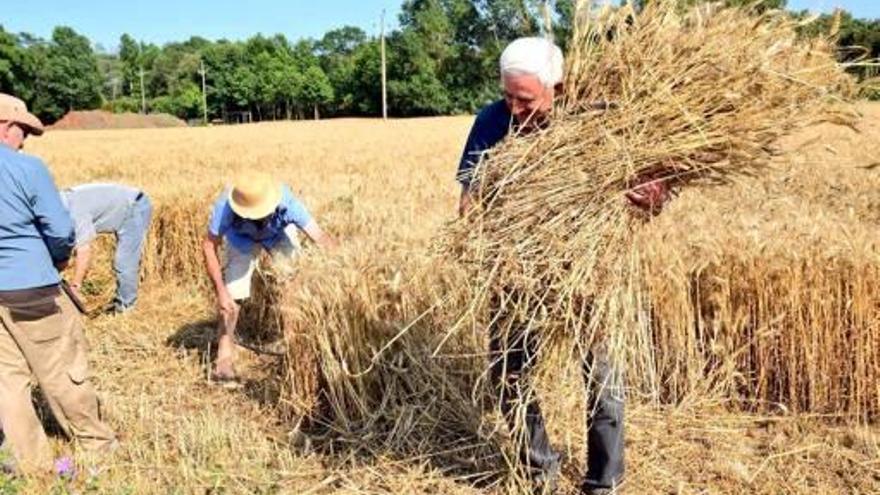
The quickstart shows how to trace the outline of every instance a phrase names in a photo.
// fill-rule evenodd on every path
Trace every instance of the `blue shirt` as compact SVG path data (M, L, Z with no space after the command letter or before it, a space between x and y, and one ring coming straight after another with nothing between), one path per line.
M242 252L252 252L255 243L259 243L266 249L271 249L281 240L286 227L293 224L302 230L312 221L312 217L303 204L293 195L288 186L284 185L282 189L282 197L279 205L274 212L267 220L259 222L242 218L235 214L229 203L229 190L224 191L215 203L209 226L209 233L216 237L224 236L231 246Z
M457 180L465 187L470 187L475 167L485 153L508 135L513 128L513 120L512 115L505 101L499 100L485 107L479 112L471 129L458 167Z
M72 219L64 207L54 182L46 167L40 159L19 153L4 145L0 145L0 290L19 290L43 287L58 284L61 280L54 263L68 260L74 245L74 229Z

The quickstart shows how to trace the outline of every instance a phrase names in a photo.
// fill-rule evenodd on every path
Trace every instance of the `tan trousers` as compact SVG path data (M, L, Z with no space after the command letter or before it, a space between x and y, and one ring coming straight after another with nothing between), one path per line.
M0 419L8 445L22 472L35 472L52 469L53 456L46 435L33 407L31 389L34 384L39 385L57 421L69 437L88 450L108 449L115 441L115 433L100 419L98 399L95 390L88 380L87 348L80 316L70 300L57 286L16 292L0 292Z

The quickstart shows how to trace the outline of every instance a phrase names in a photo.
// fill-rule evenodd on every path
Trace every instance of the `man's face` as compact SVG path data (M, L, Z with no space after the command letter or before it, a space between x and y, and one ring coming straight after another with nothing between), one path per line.
M10 147L16 150L22 149L24 142L28 135L28 132L24 130L21 126L11 122L0 122L0 141Z
M526 129L531 129L539 127L545 123L549 116L552 109L555 93L554 88L547 88L535 75L517 75L505 74L502 78L505 100L508 107L520 126Z

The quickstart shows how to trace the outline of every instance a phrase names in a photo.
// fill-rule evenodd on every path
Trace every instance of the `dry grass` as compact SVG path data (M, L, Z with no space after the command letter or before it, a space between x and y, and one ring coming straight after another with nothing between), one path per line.
M702 7L682 14L673 2L654 2L636 16L626 7L598 22L585 18L571 45L563 98L546 127L503 142L476 170L479 207L453 230L449 249L478 282L463 318L464 326L482 327L493 314L509 315L497 321L497 333L535 333L547 342L560 342L582 356L597 345L607 346L633 389L668 403L715 396L763 410L780 408L865 418L880 415L880 375L875 365L880 339L876 297L876 244L872 229L855 220L846 228L836 216L817 217L830 208L818 201L803 208L762 177L733 189L715 187L700 199L682 201L683 215L665 214L659 223L639 221L623 196L640 178L663 179L683 190L728 184L768 173L775 143L791 132L817 122L853 123L853 112L847 104L855 84L836 62L833 45L821 40L798 40L795 21L775 13L756 15L745 10ZM608 111L595 111L593 101L615 102ZM754 232L756 222L766 230Z
M832 125L817 126L778 143L783 154L773 160L769 175L703 191L688 191L675 201L667 212L654 222L641 243L647 256L646 275L654 311L653 327L659 387L668 400L697 401L711 391L724 395L749 397L746 407L767 410L790 409L858 418L875 417L880 409L880 369L876 365L880 348L880 302L876 293L880 240L877 233L875 192L880 183L875 167L880 155L869 143L878 132L876 107L861 107L866 116L854 130Z
M468 494L509 492L506 433L489 405L482 402L479 362L485 359L479 334L461 335L435 358L414 351L433 350L448 324L440 313L427 315L388 352L380 355L351 343L365 341L377 349L404 326L455 290L427 282L444 278L438 264L425 267L431 237L453 218L457 191L451 174L471 118L444 118L400 122L352 121L255 125L230 128L50 133L29 143L29 151L46 158L62 186L88 180L110 180L142 185L162 209L183 215L166 250L168 258L198 260L187 253L187 231L206 221L209 205L196 206L183 200L212 196L238 166L252 165L278 173L298 190L319 219L347 243L338 253L308 255L297 280L284 294L283 318L304 335L321 336L296 349L288 363L243 352L244 391L234 392L208 387L206 378L213 328L213 302L204 292L196 262L179 261L181 269L152 275L149 266L161 266L159 255L151 252L141 303L131 315L93 319L88 326L95 376L110 421L124 437L120 454L101 464L107 470L92 481L90 493L423 493ZM759 183L768 191L761 204L753 183L684 196L656 220L656 255L680 275L700 259L687 257L676 243L699 247L705 238L725 244L718 254L741 249L742 264L711 273L737 291L706 294L716 298L727 293L773 301L784 287L806 295L819 276L823 288L845 277L844 265L827 263L819 254L832 252L841 261L860 245L843 236L818 235L808 227L850 226L866 236L876 221L876 170L855 168L879 161L870 144L880 139L880 110L865 105L864 135L830 125L783 143L788 152L776 161L778 171ZM698 387L666 385L675 406L646 405L651 398L633 394L627 416L628 478L624 493L877 493L880 489L880 434L875 426L835 423L826 417L777 411L772 414L740 414ZM578 367L570 361L562 374L545 375L540 385L553 440L568 452L562 489L571 490L581 474L583 419ZM665 305L657 308L667 333L688 334L697 312L686 297L690 288L671 285L661 271L649 276ZM278 379L292 372L319 380L336 377L324 390L344 398L365 397L369 402L328 401L346 406L310 424L297 422L298 414L322 402L319 394L307 402L310 384ZM676 376L699 373L704 349L694 348L685 367L669 353L659 360ZM785 244L771 235L782 227L813 232L790 250L800 256L783 257ZM28 481L21 493L46 493L50 488L45 481ZM790 324L842 321L828 311L820 320L799 318ZM860 362L868 368L879 361L855 361L844 348L837 353L841 363ZM804 266L812 276L796 278L787 267ZM317 372L310 357L346 354L341 358L319 360ZM814 217L801 217L803 203L811 203ZM472 357L452 359L461 349L472 349ZM754 202L737 201L745 186ZM97 280L95 293L106 294L106 281ZM812 136L819 140L800 150L794 149ZM87 492L83 476L71 488ZM795 298L776 308L798 308ZM859 304L869 306L873 296L865 293ZM752 232L754 242L744 242L742 231ZM358 375L372 363L376 374ZM872 272L866 270L855 279L868 281ZM461 444L444 443L457 434ZM774 272L782 283L764 278Z

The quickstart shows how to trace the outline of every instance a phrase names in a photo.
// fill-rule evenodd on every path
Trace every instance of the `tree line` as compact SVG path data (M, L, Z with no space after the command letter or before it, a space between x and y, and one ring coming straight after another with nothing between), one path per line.
M243 41L221 40L213 41L195 36L186 41L158 45L142 42L127 33L120 37L118 50L114 54L93 45L88 38L66 26L56 27L48 41L26 33L9 33L0 26L0 90L21 96L45 122L52 123L71 110L103 108L114 112L141 111L169 113L185 119L200 119L203 115L202 81L204 76L208 119L223 118L246 111L253 120L312 118L319 116L375 116L381 112L380 67L380 39L352 25L331 30L318 39L291 40L280 34L266 36L259 34ZM471 112L498 96L497 59L504 46L516 37L542 34L544 14L541 0L404 0L397 28L387 34L388 99L391 116L439 115ZM845 13L841 16L839 38L841 60L880 56L880 20L857 19ZM555 0L550 8L558 43L565 45L572 20L575 0ZM834 20L827 14L804 28L804 35L828 34ZM786 0L764 0L762 8L783 8ZM857 68L862 76L871 76L870 68ZM728 3L746 4L754 0L728 0Z

